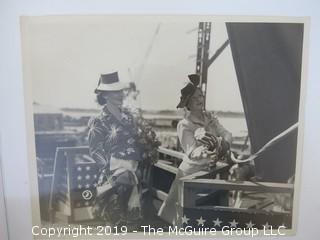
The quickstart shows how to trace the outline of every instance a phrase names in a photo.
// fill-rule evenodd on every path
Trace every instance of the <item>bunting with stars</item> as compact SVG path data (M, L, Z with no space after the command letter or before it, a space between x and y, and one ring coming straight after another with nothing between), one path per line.
M58 148L54 165L54 169L50 200L51 209L56 213L60 213L68 218L70 222L74 222L93 219L91 208L93 204L93 200L95 199L98 176L98 167L94 160L89 155L88 147L66 147L62 148ZM64 192L60 190L64 188Z
M213 206L209 207L204 207L184 208L180 207L180 214L178 214L178 219L182 227L192 226L194 228L214 228L217 230L221 230L225 226L232 228L237 228L248 229L252 228L263 229L277 228L283 226L290 230L291 226L291 217L292 217L290 213L271 212L261 210L245 209L239 209L228 207L216 207Z

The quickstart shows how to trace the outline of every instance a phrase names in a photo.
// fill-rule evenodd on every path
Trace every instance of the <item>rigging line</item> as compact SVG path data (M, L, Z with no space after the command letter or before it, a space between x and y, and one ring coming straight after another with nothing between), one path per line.
M241 160L236 158L232 152L231 153L231 160L235 163L244 163L255 160L258 157L264 152L271 147L281 140L283 138L293 131L298 128L299 123L297 122L273 138L269 141L261 148L255 153L248 158L246 159Z
M137 76L138 76L137 82L138 81L142 78L142 76L145 66L147 60L150 55L153 48L154 43L158 34L159 34L161 23L158 23L158 24L155 31L153 35L150 43L147 49L144 57L142 61L142 63Z
M145 67L146 62L150 55L155 41L158 34L159 34L160 30L161 23L158 23L158 24L150 42L150 43L147 49L144 57L142 60L141 66L138 68L138 72L136 76L138 78L133 80L135 81L133 82L139 83L140 79L141 80ZM138 98L138 107L141 109L142 102L141 97L140 95Z

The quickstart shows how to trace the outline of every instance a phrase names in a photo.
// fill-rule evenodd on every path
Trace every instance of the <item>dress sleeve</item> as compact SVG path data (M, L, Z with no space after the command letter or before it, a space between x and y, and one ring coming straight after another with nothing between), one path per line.
M109 160L106 156L106 153L104 149L104 145L106 134L104 126L102 124L101 120L95 118L90 120L88 125L89 127L88 137L89 145L89 151L90 155L96 162L98 164L101 166L109 168L110 165Z
M232 136L231 131L230 133L227 129L226 130L223 126L219 121L217 117L214 115L212 115L212 121L216 130L217 134L230 144L231 147L232 140Z
M177 131L180 143L182 148L187 155L190 155L193 150L197 147L196 140L195 140L193 131L189 128L187 122L186 124L183 120L179 122L177 126Z

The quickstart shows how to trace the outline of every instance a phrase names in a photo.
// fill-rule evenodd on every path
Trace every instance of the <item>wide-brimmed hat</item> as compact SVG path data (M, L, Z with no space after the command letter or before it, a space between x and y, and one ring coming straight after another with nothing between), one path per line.
M129 87L128 83L120 82L119 80L119 76L118 72L113 72L111 73L105 74L101 74L97 88L95 89L95 93L106 91L118 91L126 89Z
M198 86L200 82L200 75L198 74L189 74L188 77L190 81L188 82L186 86L181 89L181 93L179 105L178 103L177 108L183 108L187 105L190 98L194 93L198 87Z

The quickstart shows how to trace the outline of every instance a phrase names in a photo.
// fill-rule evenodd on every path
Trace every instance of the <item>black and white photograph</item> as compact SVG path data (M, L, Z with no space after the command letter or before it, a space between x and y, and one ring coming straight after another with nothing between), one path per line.
M23 72L28 133L29 175L32 187L33 235L37 238L49 238L42 229L54 226L64 226L70 229L77 226L92 227L96 235L104 238L108 235L127 234L158 237L191 235L198 236L260 234L294 234L297 227L297 218L302 149L306 54L308 21L304 18L285 17L177 16L55 16L21 17ZM89 233L84 238L90 239Z

